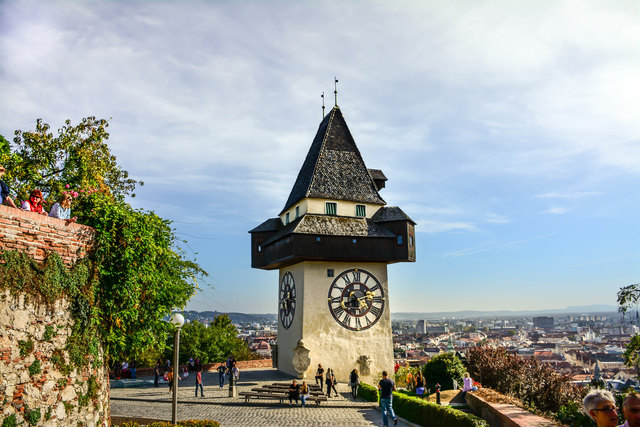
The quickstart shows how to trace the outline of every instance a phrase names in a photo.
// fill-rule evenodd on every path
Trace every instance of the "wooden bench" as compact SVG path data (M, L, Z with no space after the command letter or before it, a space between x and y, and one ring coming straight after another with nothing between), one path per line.
M245 403L248 403L251 398L261 398L277 400L282 403L289 399L288 396L288 390L280 392L264 391L257 391L261 388L255 388L248 392L244 391L239 393L239 395L245 398ZM318 396L310 395L306 400L307 402L311 401L316 403L317 406L323 401L327 401L327 396Z
M278 389L262 387L255 387L257 388L252 388L251 391L256 392L270 393L277 394L284 394L288 396L289 390L287 389ZM324 393L317 391L310 391L309 395L314 396L324 396Z

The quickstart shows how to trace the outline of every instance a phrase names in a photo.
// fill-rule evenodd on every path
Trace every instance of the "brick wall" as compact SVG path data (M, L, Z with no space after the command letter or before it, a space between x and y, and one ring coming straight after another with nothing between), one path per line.
M36 425L108 425L109 415L109 386L105 368L99 363L80 369L74 368L69 372L61 372L55 363L56 353L60 351L68 364L69 360L65 347L73 322L67 300L49 301L47 305L38 303L37 299L24 294L13 294L7 289L3 289L0 276L0 420L13 416L20 425L31 410L31 420L37 420ZM43 260L47 252L56 251L69 266L90 252L94 238L94 231L89 227L72 223L68 225L64 221L5 206L0 206L0 250L19 250L38 260ZM97 398L87 400L90 378L96 379L98 386ZM40 364L40 370L28 368L35 365ZM32 348L24 352L25 342ZM21 354L20 342L24 346Z
M77 259L82 258L92 246L94 237L94 230L90 227L74 223L66 224L66 221L3 205L0 205L0 250L16 250L27 253L36 260L43 260L47 251L54 251L58 253L68 266Z

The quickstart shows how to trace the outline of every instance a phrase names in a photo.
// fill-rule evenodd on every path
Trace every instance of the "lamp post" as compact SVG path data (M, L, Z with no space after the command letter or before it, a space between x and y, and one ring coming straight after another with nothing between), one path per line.
M174 364L174 374L172 378L173 383L172 388L172 424L176 425L177 421L177 391L178 383L179 367L178 362L179 346L180 330L184 323L184 317L179 313L174 313L169 321L176 327L175 331L174 350L173 366Z

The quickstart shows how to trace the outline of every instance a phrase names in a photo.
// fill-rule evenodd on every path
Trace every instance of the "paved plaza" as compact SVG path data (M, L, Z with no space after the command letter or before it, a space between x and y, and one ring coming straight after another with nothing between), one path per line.
M317 426L382 426L382 416L375 403L351 399L349 385L340 382L336 387L339 392L339 397L332 397L318 406L312 402L304 408L265 399L245 401L243 397L229 398L228 381L220 390L217 372L203 373L204 393L205 397L195 397L195 375L191 375L185 380L179 382L178 395L178 419L208 419L220 422L223 427L232 426L288 426L292 425ZM151 382L148 386L130 388L111 388L111 417L134 417L164 420L171 420L171 394L166 382L156 389ZM241 371L238 386L238 392L274 382L289 382L292 378L269 367ZM410 425L399 420L398 425ZM143 380L153 380L146 376Z

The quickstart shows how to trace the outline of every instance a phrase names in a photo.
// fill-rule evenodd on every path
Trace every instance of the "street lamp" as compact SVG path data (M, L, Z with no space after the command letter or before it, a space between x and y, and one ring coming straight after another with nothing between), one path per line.
M178 383L179 367L178 362L179 346L180 330L183 325L185 321L183 316L179 313L174 313L171 317L170 322L176 327L175 331L174 350L174 374L172 378L173 383L172 388L173 391L172 396L172 423L175 425L177 422L177 391Z

